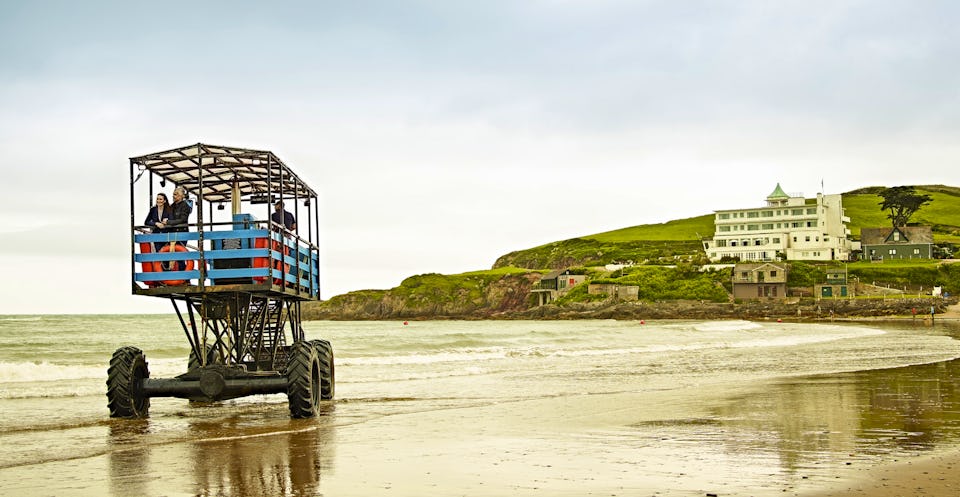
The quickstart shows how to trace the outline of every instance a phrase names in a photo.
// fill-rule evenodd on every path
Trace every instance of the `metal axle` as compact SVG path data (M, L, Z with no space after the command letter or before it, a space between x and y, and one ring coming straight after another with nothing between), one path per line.
M225 378L221 372L215 369L206 369L201 372L199 380L193 380L173 378L144 378L141 387L142 394L147 397L176 397L190 399L204 399L212 401L226 400L250 395L283 393L287 393L287 378L279 375L259 377Z

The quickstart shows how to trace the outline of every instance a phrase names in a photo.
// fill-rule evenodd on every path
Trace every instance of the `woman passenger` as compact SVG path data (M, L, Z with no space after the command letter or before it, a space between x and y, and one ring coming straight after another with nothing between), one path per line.
M143 224L151 227L153 233L162 233L169 232L170 228L163 226L157 226L158 223L164 224L172 215L172 208L169 203L167 197L164 193L159 193L156 198L156 205L151 208ZM158 252L167 242L154 242L154 251Z

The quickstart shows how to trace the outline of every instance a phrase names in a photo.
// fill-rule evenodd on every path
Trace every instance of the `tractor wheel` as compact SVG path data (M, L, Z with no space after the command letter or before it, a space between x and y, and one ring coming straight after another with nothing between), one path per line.
M320 399L321 383L320 377L321 371L320 361L317 350L311 343L304 341L293 343L290 349L286 370L287 384L287 392L290 414L294 418L306 418L316 416Z
M317 349L320 365L321 400L331 400L334 398L335 386L335 375L334 356L332 347L329 341L325 340L313 340L309 342Z
M108 405L111 417L131 418L136 417L147 417L151 400L143 393L142 386L143 379L149 378L148 364L142 351L136 347L128 346L117 349L112 356L108 370L107 389Z

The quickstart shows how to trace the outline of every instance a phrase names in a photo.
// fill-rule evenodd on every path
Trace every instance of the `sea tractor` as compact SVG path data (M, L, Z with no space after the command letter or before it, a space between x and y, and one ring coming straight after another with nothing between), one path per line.
M147 417L151 397L177 397L205 403L252 395L286 393L292 418L314 417L322 401L334 398L334 354L329 340L307 340L301 322L301 303L319 300L319 227L317 194L272 152L199 143L130 159L131 284L133 294L170 300L190 347L187 371L173 378L151 378L145 354L135 346L120 347L111 358L106 382L110 417ZM146 226L143 220L158 193L169 194L181 186L192 211L185 226ZM289 226L289 216L296 220L295 226Z

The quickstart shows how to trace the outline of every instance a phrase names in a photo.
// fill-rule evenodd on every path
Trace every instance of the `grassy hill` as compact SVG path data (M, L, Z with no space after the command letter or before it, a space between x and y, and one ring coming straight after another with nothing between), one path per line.
M635 226L556 242L510 253L499 258L493 269L453 275L428 274L412 276L395 289L358 291L334 297L327 301L307 304L302 311L306 319L381 319L397 317L440 317L475 318L529 309L535 300L531 291L549 269L576 268L595 282L639 286L641 300L658 301L675 299L722 303L728 299L730 270L699 272L694 264L706 262L700 239L713 237L713 213L701 216L656 224ZM877 265L866 262L848 264L850 275L859 281L915 290L941 284L950 289L960 288L960 265L917 260ZM934 226L934 242L960 244L960 188L937 185L916 186L917 191L932 196L932 202L915 214L911 222ZM852 236L858 240L862 228L887 226L890 222L880 207L882 199L878 194L886 187L869 187L842 194ZM823 269L819 264L793 261L790 286L811 286L823 276ZM586 285L580 285L557 302L562 305L595 301L606 297L587 294ZM641 265L610 272L601 268L606 264L630 261Z
M924 185L916 187L917 192L932 196L932 201L917 212L911 219L911 224L928 225L933 226L935 243L960 243L960 188L940 185ZM859 239L861 227L883 227L891 225L886 212L879 209L883 199L877 194L886 187L870 187L843 194L843 204L846 215L852 220L849 225L854 239Z
M699 241L699 237L710 238L714 233L714 218L713 213L701 216L666 222L667 223L643 225L595 234L583 238L606 243L618 243L642 240L649 241Z
M496 261L495 268L512 266L533 269L557 269L573 266L598 266L618 262L673 263L678 260L700 261L704 256L699 239L712 237L714 231L713 214L672 221L660 224L640 225L552 243L506 254ZM916 213L910 220L914 223L933 226L935 243L960 243L960 188L940 185L916 186L917 192L932 196L932 201ZM881 227L889 225L886 212L879 209L883 198L878 195L886 187L868 187L843 194L843 203L846 215L851 221L848 226L854 239L858 239L862 227Z

